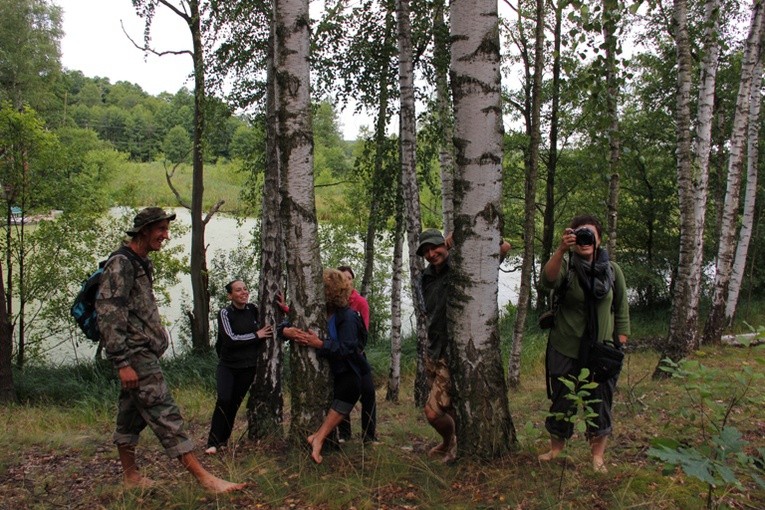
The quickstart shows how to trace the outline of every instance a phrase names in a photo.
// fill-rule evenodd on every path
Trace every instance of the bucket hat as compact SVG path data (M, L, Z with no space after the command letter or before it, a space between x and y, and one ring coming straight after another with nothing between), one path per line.
M133 221L133 227L125 232L130 236L134 236L140 232L145 227L159 221L166 220L173 221L176 217L176 213L168 213L159 207L149 207L141 210L135 217Z

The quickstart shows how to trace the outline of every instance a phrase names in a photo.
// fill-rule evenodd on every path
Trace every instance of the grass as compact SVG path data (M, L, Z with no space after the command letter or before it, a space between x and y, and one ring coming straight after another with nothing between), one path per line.
M385 402L386 355L382 347L372 348L378 391L380 445L366 448L357 438L325 454L323 465L313 465L306 450L281 437L255 444L246 439L246 425L242 411L234 432L237 445L218 457L201 459L215 474L251 485L241 494L215 497L203 493L177 463L166 458L150 431L143 432L137 455L145 473L159 481L159 487L148 494L122 489L118 462L111 441L117 384L110 371L96 366L28 369L16 379L23 404L0 407L0 442L14 447L0 450L0 508L249 508L390 509L597 508L631 508L688 509L701 507L706 486L676 471L665 476L660 465L645 454L653 437L673 437L692 443L697 440L690 418L678 415L688 395L672 380L652 380L650 376L659 360L656 353L646 348L629 352L615 404L615 431L607 452L608 476L595 475L589 467L589 447L581 437L572 439L561 459L541 465L535 457L547 447L548 438L543 426L547 407L542 368L543 336L532 334L524 345L521 386L509 393L509 403L519 442L515 453L488 463L463 459L451 466L427 458L426 451L437 439L412 401L412 346L406 348L400 403ZM170 385L186 419L189 432L200 448L204 445L214 400L214 358L185 356L164 363ZM728 347L705 347L694 356L704 363L734 369L762 355L758 350ZM765 410L743 406L730 416L733 422L755 446L765 447ZM727 491L722 501L732 508L761 508L765 503L765 495L744 478L744 488ZM358 433L358 412L353 417L354 432Z
M113 177L109 186L113 191L114 202L122 205L138 207L151 205L170 206L178 206L177 200L166 181L164 164L160 162L145 163L125 162ZM205 163L204 200L203 209L208 210L219 200L225 200L222 211L234 213L246 209L246 204L241 201L240 190L245 184L246 176L234 163L220 162L216 164ZM178 167L172 180L173 184L188 205L191 201L192 168L190 164L183 164Z

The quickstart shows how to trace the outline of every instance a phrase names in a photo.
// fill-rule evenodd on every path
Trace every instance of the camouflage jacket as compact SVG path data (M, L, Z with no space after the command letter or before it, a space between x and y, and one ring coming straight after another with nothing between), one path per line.
M139 261L132 261L122 253L110 257L104 269L96 302L97 320L103 346L107 356L117 369L131 364L131 358L141 358L141 351L148 350L159 358L168 347L168 336L162 322L152 287L151 278ZM148 259L144 259L150 272L153 267Z

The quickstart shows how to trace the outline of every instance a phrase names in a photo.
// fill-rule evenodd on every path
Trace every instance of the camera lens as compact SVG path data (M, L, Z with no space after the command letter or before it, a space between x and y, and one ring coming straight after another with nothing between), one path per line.
M590 246L595 244L595 236L593 232L589 229L585 227L581 227L575 230L576 244L582 246Z

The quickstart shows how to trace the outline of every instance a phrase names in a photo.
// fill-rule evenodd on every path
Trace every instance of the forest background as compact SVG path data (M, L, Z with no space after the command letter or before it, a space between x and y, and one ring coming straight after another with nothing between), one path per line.
M82 342L67 313L78 284L117 241L107 233L121 231L132 214L114 218L106 214L114 206L190 206L194 200L195 148L203 146L204 194L198 210L257 218L262 212L268 153L263 33L247 47L240 33L222 31L231 13L211 1L203 29L218 34L205 61L209 86L198 111L197 89L150 96L134 84L84 76L78 71L61 69L58 53L59 15L55 4L28 0L2 0L0 36L3 110L1 135L5 241L3 245L5 312L12 347L0 356L20 386L3 387L5 395L29 404L55 398L44 384L36 388L29 368L45 364L46 341ZM677 33L667 13L677 6L659 4L609 5L559 4L543 12L547 38L534 49L533 5L513 5L517 19L502 19L500 34L505 82L519 85L503 87L503 117L512 120L505 127L502 158L501 235L524 253L505 263L504 268L524 269L528 292L517 305L533 312L519 315L515 305L502 314L502 346L509 379L520 385L520 334L534 339L534 314L546 308L545 297L534 292L539 263L547 257L567 219L579 212L592 212L607 220L611 252L625 270L636 329L634 342L680 362L698 349L704 322L692 329L693 342L679 342L673 333L679 290L684 284L682 175L679 169ZM402 199L396 192L401 166L398 138L385 129L399 110L394 5L372 3L330 5L314 23L312 52L313 101L311 116L317 219L323 225L322 264L352 263L376 314L372 345L387 354L392 320L390 284L396 275L389 250L397 243L396 227ZM727 235L749 227L751 239L740 276L740 300L724 326L731 332L749 331L762 322L762 186L756 184L760 117L747 123L746 184L753 194L751 211L730 196L730 178L744 163L735 164L738 100L747 64L749 28L755 26L757 7L732 3L717 6L715 37L719 45L709 143L708 194L703 217L702 258L694 265L699 278L697 317L713 317L720 254ZM413 60L418 98L416 169L422 225L449 229L444 182L444 135L449 130L438 89L444 66L439 44L443 4L411 4ZM260 240L256 231L251 242L225 260L208 260L209 294L218 297L222 283L235 274L258 280ZM363 132L357 141L341 140L335 107L351 95L377 113L374 132ZM693 48L693 91L702 89L708 15L701 4L691 6L687 29L701 47ZM157 253L158 292L186 274L200 274L178 252ZM627 59L609 41L609 33L631 38L637 44ZM191 350L207 350L189 322L186 337ZM611 121L614 84L618 89L618 145ZM731 487L737 496L747 498L750 492L727 479L710 485ZM250 71L229 88L227 67ZM760 78L745 102L747 109L760 100ZM263 5L243 3L256 21L264 13ZM367 259L370 232L378 244L370 265ZM375 365L379 375L391 371L385 355ZM199 143L195 142L199 111L206 119ZM736 221L726 224L726 207L733 199ZM413 351L416 337L403 340L404 353ZM347 260L361 242L366 248L356 259ZM140 7L155 3L134 2L143 17L151 15Z

